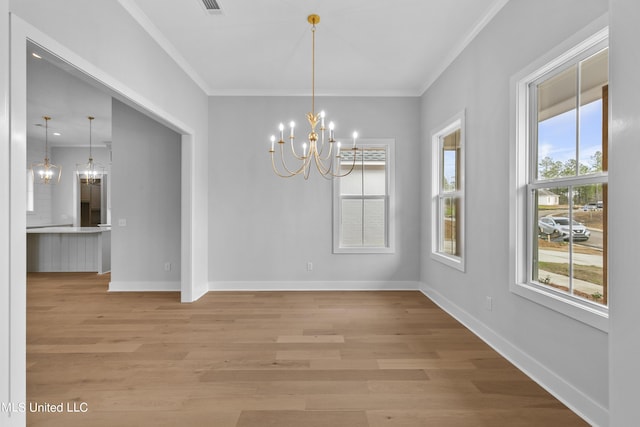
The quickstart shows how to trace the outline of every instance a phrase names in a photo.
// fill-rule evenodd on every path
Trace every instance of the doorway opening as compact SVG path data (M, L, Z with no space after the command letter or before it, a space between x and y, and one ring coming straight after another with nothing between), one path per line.
M97 227L105 224L104 212L103 205L104 207L103 198L107 191L103 191L103 183L105 180L101 179L97 179L93 182L87 183L83 183L81 179L78 177L80 191L79 192L80 220L80 227Z

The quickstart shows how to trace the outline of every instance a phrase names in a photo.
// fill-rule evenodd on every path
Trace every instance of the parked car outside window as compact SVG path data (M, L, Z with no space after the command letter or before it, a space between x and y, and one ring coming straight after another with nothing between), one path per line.
M590 236L590 232L583 224L573 220L570 225L570 219L566 217L559 217L547 216L539 219L538 224L539 234L555 237L560 237L565 241L569 241L571 238L575 241L584 241L588 240Z

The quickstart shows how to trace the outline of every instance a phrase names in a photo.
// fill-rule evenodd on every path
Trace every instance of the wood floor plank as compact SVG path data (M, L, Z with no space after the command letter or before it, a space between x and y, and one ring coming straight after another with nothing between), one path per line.
M366 415L364 411L242 411L236 427L251 427L255 426L272 427L319 427L336 426L365 427L369 426Z
M28 426L129 426L304 427L515 426L582 426L586 423L419 292L211 292L192 304L180 304L180 293L107 293L109 276L86 273L29 273L27 283L27 396L29 403L86 403L86 413L27 413Z

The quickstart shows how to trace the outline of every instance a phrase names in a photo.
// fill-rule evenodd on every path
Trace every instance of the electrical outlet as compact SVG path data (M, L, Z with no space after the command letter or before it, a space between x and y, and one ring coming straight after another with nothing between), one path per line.
M164 265L164 269L166 272L170 272L172 268L172 264L170 262L166 262Z
M312 262L308 262L307 265L307 271L312 271L313 269L313 264Z
M126 227L127 225L127 220L122 218L118 220L118 226L122 227Z
M485 303L485 307L487 311L492 311L492 307L493 303L492 301L492 297L488 296L486 296Z

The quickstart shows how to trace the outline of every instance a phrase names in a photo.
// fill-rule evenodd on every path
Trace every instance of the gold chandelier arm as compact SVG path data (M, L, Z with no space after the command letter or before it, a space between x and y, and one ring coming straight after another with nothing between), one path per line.
M321 176L326 179L331 180L334 176L334 174L332 170L333 165L332 161L327 167L319 156L315 158L315 162L316 166L319 171Z
M295 149L294 140L294 138L290 138L291 150L294 157L298 160L302 160L305 158L302 156L298 155Z
M350 174L353 170L355 166L356 162L357 153L358 147L354 147L350 149L353 150L354 154L353 155L353 160L350 168L346 173L342 174L339 173L331 175L336 178L341 178L346 176Z
M291 177L300 174L304 169L307 162L304 158L300 157L298 158L303 161L302 165L296 170L291 172L287 165L284 156L284 142L278 144L280 147L280 162L282 166L286 173L280 173L275 164L274 154L274 150L270 150L272 161L272 167L277 176L284 177Z
M271 154L271 159L273 172L278 176L282 178L287 178L292 177L296 175L295 173L290 173L292 174L287 175L280 173L276 167L275 162L274 156L274 152L272 149Z
M326 155L322 156L322 152L324 151L324 147L322 147L319 153L320 157L323 161L332 160L332 156L334 143L333 141L329 141L328 144L329 149ZM324 141L323 144L324 146Z

